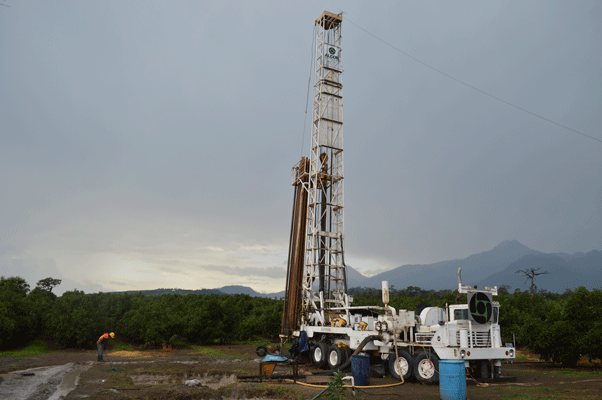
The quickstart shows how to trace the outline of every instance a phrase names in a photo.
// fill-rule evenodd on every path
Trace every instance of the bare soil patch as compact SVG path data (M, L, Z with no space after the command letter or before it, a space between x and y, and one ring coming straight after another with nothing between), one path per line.
M108 352L103 363L96 362L96 351L61 351L20 360L4 357L0 358L0 398L18 398L40 400L58 397L56 390L72 381L74 388L63 398L68 399L94 398L98 399L311 399L323 389L304 386L277 379L259 383L259 360L255 353L255 346L248 345L214 346L220 357L203 355L200 351L180 350L169 352L157 350ZM504 375L516 376L516 382L479 385L469 378L467 389L468 399L602 399L602 368L598 365L567 369L533 361L519 361L512 364L504 364L502 371ZM359 399L381 398L386 399L439 399L439 387L408 382L403 385L384 388L359 389L356 394ZM46 382L38 382L41 386L18 397L6 395L8 389L17 387L8 383L20 382L30 389L36 377L43 381L42 368L57 368ZM371 378L371 386L395 384L396 380L388 376L384 378ZM316 374L324 372L309 365L300 365L299 374ZM290 369L277 367L274 374L290 374ZM353 398L351 389L346 389L348 398ZM186 382L199 383L188 386Z

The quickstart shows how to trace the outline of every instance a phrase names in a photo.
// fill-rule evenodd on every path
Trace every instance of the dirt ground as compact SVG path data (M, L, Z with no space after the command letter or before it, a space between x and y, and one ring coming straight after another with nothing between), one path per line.
M205 356L202 351L182 350L167 352L157 350L135 351L108 351L103 363L96 362L96 351L60 351L41 356L19 359L0 357L0 399L31 400L62 399L242 399L310 399L321 392L322 388L309 387L275 378L274 376L293 372L290 367L277 366L270 381L259 382L259 358L255 353L255 346L246 345L214 346L210 352L221 356ZM502 375L516 376L516 382L480 384L471 379L467 379L467 399L602 399L602 366L581 366L576 369L566 369L528 360L502 365ZM363 399L440 399L439 386L430 386L407 381L404 385L356 390L356 398ZM371 386L395 385L397 381L388 376L384 378L371 378ZM299 365L299 374L311 375L323 372L308 365ZM346 389L347 398L354 398L351 389Z

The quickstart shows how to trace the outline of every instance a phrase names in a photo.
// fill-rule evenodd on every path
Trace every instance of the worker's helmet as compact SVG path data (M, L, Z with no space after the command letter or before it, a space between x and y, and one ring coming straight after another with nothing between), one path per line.
M110 335L111 338L115 338L115 333L113 332L111 332Z

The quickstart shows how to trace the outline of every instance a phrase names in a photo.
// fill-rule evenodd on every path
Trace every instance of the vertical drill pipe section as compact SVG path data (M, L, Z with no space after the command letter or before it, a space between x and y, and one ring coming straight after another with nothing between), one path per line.
M307 158L303 157L296 168L296 177L293 183L295 187L291 226L287 271L287 278L281 334L288 337L299 328L299 317L301 306L301 290L305 251L305 238L307 211L307 200L308 196L306 185L308 181L309 161Z
M327 240L326 236L319 236L319 291L324 293L324 297L327 298L329 297L325 290L325 278L326 256L326 251L327 247L326 240ZM327 211L326 204L326 188L327 187L323 186L321 192L321 201L320 224L320 232L326 232L326 215Z

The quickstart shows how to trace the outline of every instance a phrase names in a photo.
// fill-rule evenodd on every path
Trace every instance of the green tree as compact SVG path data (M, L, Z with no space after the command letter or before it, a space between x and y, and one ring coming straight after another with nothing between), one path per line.
M20 296L25 297L29 291L30 286L23 278L19 277L14 277L4 278L2 275L0 278L0 287L5 288Z
M570 337L570 345L576 347L576 351L581 355L586 356L590 359L600 358L602 354L602 347L599 334L602 329L602 293L598 291L589 292L585 287L580 287L571 293L566 302L565 319L570 325L574 331L574 337Z
M0 348L6 349L21 346L27 343L32 337L32 329L34 318L26 302L27 294L29 291L29 286L23 278L19 277L14 277L4 278L3 275L0 279Z
M100 335L108 329L101 317L99 296L94 294L87 295L82 291L75 290L66 292L60 297L56 299L49 320L49 332L59 345L63 347L92 348L95 346L96 340Z
M61 284L62 280L60 279L56 279L49 277L48 277L37 282L37 287L41 289L46 291L51 292L53 288Z
M50 291L44 290L39 287L35 287L29 294L26 299L27 308L29 309L33 318L32 325L33 333L32 331L33 336L38 337L44 335L48 330L51 315L57 296Z

